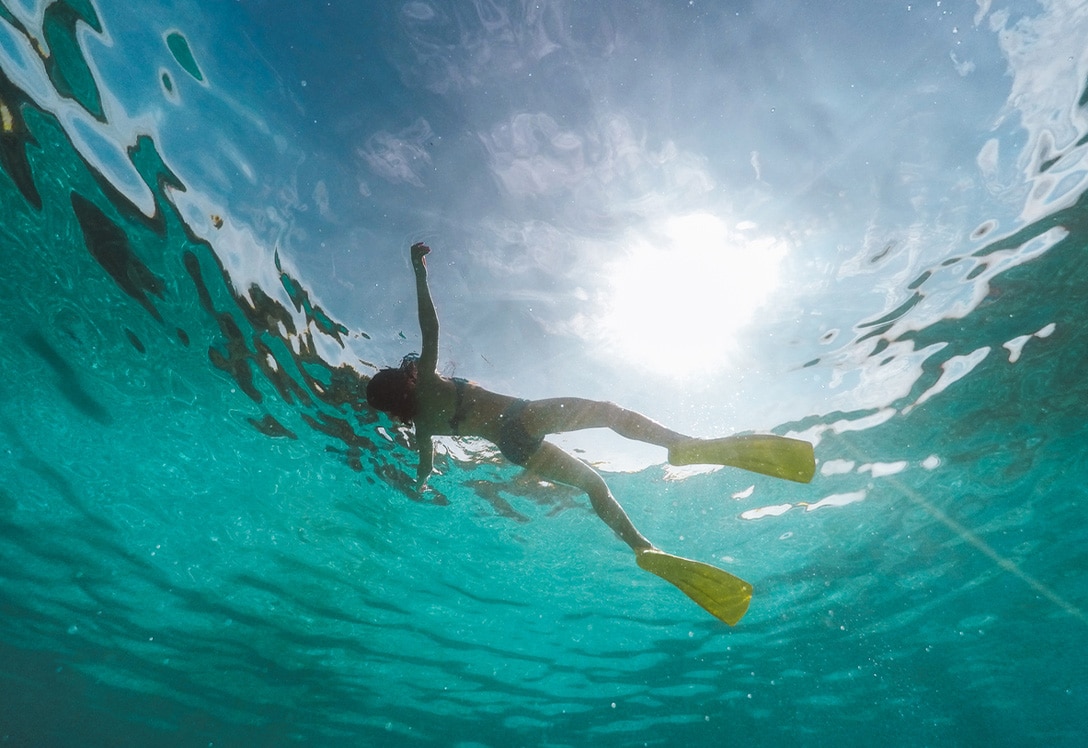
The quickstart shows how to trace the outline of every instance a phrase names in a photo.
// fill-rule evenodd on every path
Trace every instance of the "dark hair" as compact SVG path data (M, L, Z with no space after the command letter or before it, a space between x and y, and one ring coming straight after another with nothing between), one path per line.
M366 397L370 406L386 413L408 424L412 424L417 414L416 386L418 377L417 356L406 356L399 367L382 369L371 378L366 389Z

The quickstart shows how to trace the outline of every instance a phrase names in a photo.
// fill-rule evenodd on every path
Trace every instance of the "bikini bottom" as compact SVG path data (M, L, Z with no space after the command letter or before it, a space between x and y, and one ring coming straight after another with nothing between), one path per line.
M543 436L534 436L525 429L521 416L529 401L524 399L518 399L507 408L500 416L502 423L500 427L497 445L501 453L511 462L524 467L543 442Z

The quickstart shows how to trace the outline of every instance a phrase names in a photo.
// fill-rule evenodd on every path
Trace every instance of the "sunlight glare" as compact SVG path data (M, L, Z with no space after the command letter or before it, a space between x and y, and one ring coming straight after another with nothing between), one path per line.
M785 243L770 238L752 236L752 231L731 228L716 216L703 213L668 218L651 235L658 239L635 238L627 255L610 268L611 282L602 332L611 351L641 368L677 377L708 373L726 367L736 350L736 337L777 286L779 266L786 250Z

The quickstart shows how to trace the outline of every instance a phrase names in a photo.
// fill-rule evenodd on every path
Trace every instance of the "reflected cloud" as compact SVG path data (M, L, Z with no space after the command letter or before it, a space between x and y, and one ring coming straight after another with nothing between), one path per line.
M898 474L907 468L909 463L905 461L898 461L890 463L875 462L865 464L858 467L858 473L869 473L875 478L885 477Z
M1004 343L1003 346L1008 352L1008 357L1009 363L1017 363L1027 342L1033 338L1038 338L1043 339L1048 337L1056 330L1056 325L1052 322L1032 334L1018 336Z
M867 497L867 492L863 490L853 492L836 494L830 495L817 502L803 505L806 511L810 512L820 509L832 507L841 507L862 501Z
M941 364L942 372L936 383L922 393L914 403L903 409L905 415L934 396L944 391L955 382L965 377L988 356L991 349L987 346L978 349L969 354L960 356L952 356Z
M1083 108L1068 106L1081 97L1088 67L1088 52L1082 40L1088 36L1088 16L1082 3L1072 0L1050 0L1043 3L1044 12L1034 17L1025 17L1012 22L1008 10L995 11L990 17L990 28L995 32L1002 51L1008 62L1012 84L1001 120L1014 120L1028 139L1016 160L1031 188L1019 218L1027 224L1073 204L1088 186L1084 137L1088 129L1088 121Z
M569 130L563 131L554 119L546 113L519 113L480 138L490 157L491 170L507 192L515 196L529 196L540 195L575 186L589 178L591 167L587 160L585 138Z
M755 520L770 517L779 516L784 514L795 506L792 504L778 504L745 511L740 515L741 519L750 520Z
M404 78L435 93L443 94L478 86L486 80L523 72L528 64L541 59L560 49L566 41L563 5L553 2L526 3L518 7L508 7L490 0L474 0L468 3L429 3L415 0L402 6L400 16L401 27L406 41L406 52L397 54L395 58Z
M417 187L424 187L419 171L423 168L431 166L432 162L426 146L435 136L428 122L422 118L418 118L412 125L396 133L391 133L383 130L372 135L357 153L374 173L392 183L405 183Z
M646 136L626 117L617 113L604 114L579 130L561 126L548 112L526 113L522 112L480 135L493 174L506 193L515 198L550 196L569 192L584 210L604 214L634 212L642 216L667 204L679 206L685 200L704 195L714 188L715 182L696 156L680 151L673 142L665 142L658 151L649 147Z
M851 460L835 459L822 462L819 473L823 476L829 476L847 474L852 472L855 466L855 462Z

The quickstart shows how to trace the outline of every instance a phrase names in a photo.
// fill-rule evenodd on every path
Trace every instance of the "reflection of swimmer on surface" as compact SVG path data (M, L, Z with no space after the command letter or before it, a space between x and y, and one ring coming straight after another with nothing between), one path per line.
M638 565L672 583L715 616L733 626L744 614L751 598L751 585L715 567L660 552L635 528L599 474L588 465L543 439L547 435L593 428L609 428L623 437L668 448L671 464L715 464L730 465L803 482L810 480L815 468L810 443L771 435L746 435L714 440L693 439L670 429L642 415L607 402L565 397L531 401L494 393L463 379L438 375L439 323L428 286L425 257L431 249L420 242L411 247L411 260L415 272L419 319L423 341L421 356L406 358L399 367L381 370L368 382L367 399L370 405L407 424L414 424L420 457L416 485L422 491L433 468L432 437L444 435L481 437L495 444L506 458L544 479L576 487L587 494L596 513L635 551Z
M534 478L530 473L526 472L515 480L498 482L493 480L476 479L464 482L464 486L489 503L497 515L522 523L529 523L530 517L514 508L502 494L512 495L536 504L548 510L546 516L551 517L569 509L583 509L585 505L576 499L581 494L577 489L558 484L545 483Z

